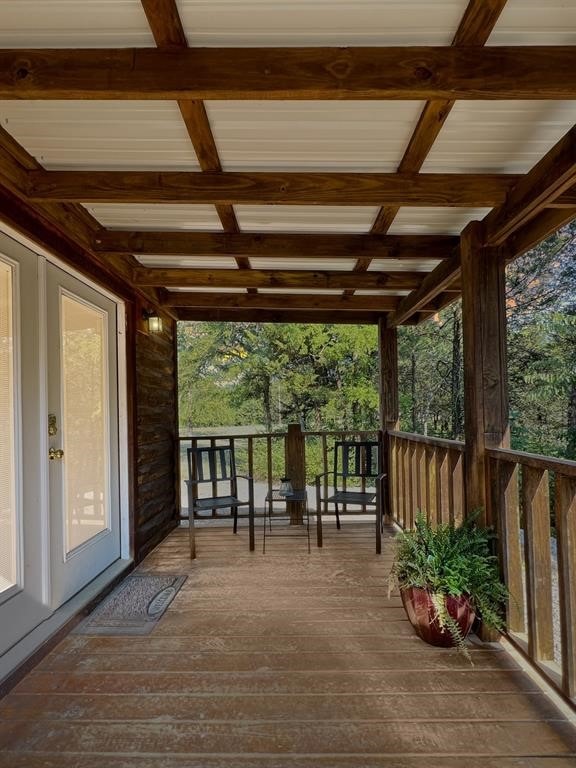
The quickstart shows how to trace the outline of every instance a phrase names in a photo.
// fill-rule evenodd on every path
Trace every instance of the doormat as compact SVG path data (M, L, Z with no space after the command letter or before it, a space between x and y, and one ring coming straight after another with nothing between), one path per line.
M97 635L144 635L149 634L168 607L187 578L187 575L134 573L128 576L93 612L74 629L74 634Z

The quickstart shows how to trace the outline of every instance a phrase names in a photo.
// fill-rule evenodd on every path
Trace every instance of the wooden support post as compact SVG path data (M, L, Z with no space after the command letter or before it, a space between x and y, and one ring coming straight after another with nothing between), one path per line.
M285 475L290 478L294 490L306 490L306 482L305 440L301 429L300 424L289 424L285 444ZM290 517L290 521L291 525L295 525L302 524L305 511L301 502L288 502L287 506Z
M390 484L394 481L390 458L390 442L388 433L398 429L399 423L398 374L398 351L397 328L387 328L385 319L381 319L378 324L379 338L379 371L380 423L383 436L382 442L383 446L382 469L387 475L381 497L384 506L383 513L389 521L391 506L391 499Z
M379 337L379 355L380 377L379 385L380 399L380 422L382 431L392 431L398 429L399 419L398 380L398 351L397 328L387 328L383 318L378 323Z
M466 456L465 464L465 514L481 509L481 522L495 523L490 505L485 450L489 447L509 447L506 347L505 254L501 247L482 247L480 222L470 222L462 234L461 242L463 351L464 365Z

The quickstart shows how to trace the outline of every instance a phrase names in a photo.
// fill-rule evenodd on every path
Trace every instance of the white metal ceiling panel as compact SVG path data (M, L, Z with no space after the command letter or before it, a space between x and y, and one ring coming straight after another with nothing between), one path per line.
M312 295L339 295L343 292L338 289L331 289L303 288L299 289L285 288L260 288L257 290L261 293L272 294L289 294Z
M0 48L37 48L126 47L155 46L154 41L140 0L0 0Z
M233 257L215 257L199 259L173 256L157 255L139 255L136 257L143 266L165 268L181 268L204 269L235 269L238 265Z
M416 101L298 101L294 102L272 101L207 101L207 110L224 170L334 170L395 172L421 113L423 103Z
M355 263L355 259L320 259L316 260L303 258L280 259L260 258L250 258L250 264L255 269L274 270L272 269L285 270L293 270L330 271L334 270L341 271L348 271L352 269Z
M132 169L143 170L161 168L173 170L199 170L199 165L194 150L176 103L156 101L0 101L0 124L44 166L49 169L75 169L96 170Z
M116 203L112 204L91 204L84 207L104 226L112 229L129 230L178 230L222 231L222 227L214 207L209 205L170 205L164 204L150 205Z
M459 234L469 222L476 219L481 220L490 209L486 208L469 209L465 208L445 208L427 207L423 208L411 207L405 207L400 210L390 229L390 234Z
M242 231L329 232L336 232L365 233L369 231L378 211L378 207L362 206L317 206L287 205L235 205L235 210Z
M466 172L525 173L576 123L576 101L458 101L450 114L423 167L423 172L445 172L462 173Z
M402 297L410 294L411 291L407 290L356 290L354 295L375 296L395 296Z
M372 271L382 271L427 272L434 268L439 262L438 260L422 259L389 259L379 258L372 261L369 268Z
M488 45L574 45L576 34L576 0L508 0L492 34L488 40Z
M178 0L180 13L190 45L235 46L415 45L449 45L467 6L467 0Z
M183 293L199 292L204 293L204 292L213 293L236 293L245 294L248 292L243 288L233 288L229 287L224 289L220 287L210 287L202 286L194 287L188 286L186 287L178 287L170 288L170 291L182 292Z

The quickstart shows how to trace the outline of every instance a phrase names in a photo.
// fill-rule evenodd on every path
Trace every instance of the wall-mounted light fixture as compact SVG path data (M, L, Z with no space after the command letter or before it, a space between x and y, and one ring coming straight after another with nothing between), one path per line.
M148 331L151 333L161 333L163 328L162 319L155 310L143 310L143 317L147 324Z

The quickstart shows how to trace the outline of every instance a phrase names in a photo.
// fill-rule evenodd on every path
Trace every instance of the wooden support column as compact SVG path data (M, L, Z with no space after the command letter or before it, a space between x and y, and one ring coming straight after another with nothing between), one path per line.
M480 520L488 524L495 523L490 506L489 482L485 457L486 447L509 447L506 344L505 267L505 253L501 247L483 247L480 222L473 221L467 226L461 238L462 311L465 403L465 434L466 444L465 467L465 513L469 514L478 509L482 510Z
M399 421L398 378L398 353L397 328L387 328L385 317L378 322L379 340L379 368L380 378L379 383L380 405L380 423L382 431L392 431L398 429Z
M399 425L398 370L398 350L397 327L388 328L385 319L381 319L378 324L379 358L379 389L380 423L383 439L382 471L387 471L387 477L381 498L384 502L384 513L389 519L391 508L391 498L390 485L394 480L391 463L390 440L388 432L397 430Z
M294 490L304 490L306 487L306 470L305 447L305 440L300 424L289 424L287 434L285 440L285 475L290 478ZM287 502L287 510L290 516L290 521L291 525L295 525L302 524L305 511L301 502Z

